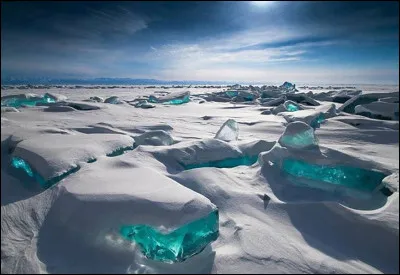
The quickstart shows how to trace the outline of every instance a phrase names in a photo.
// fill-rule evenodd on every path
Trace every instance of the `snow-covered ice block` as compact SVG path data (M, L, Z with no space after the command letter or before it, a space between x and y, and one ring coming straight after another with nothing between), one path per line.
M231 101L236 102L241 102L252 101L258 98L258 94L249 90L241 90L237 91L237 96ZM232 90L231 92L233 92Z
M301 110L296 112L283 112L279 114L285 118L287 122L301 121L304 122L314 128L314 129L319 128L321 123L326 119L336 116L336 108L334 104L332 104L328 105L320 106L314 109L305 110Z
M119 98L118 96L111 96L104 100L104 103L117 104L121 104L122 102Z
M46 98L48 103L54 102L63 101L67 99L67 97L63 95L54 93L46 93L44 96L45 100Z
M362 105L357 105L355 108L355 113L361 115L366 116L372 118L380 119L393 120L399 120L399 104L397 103L388 103L380 101L376 101L371 103Z
M303 108L297 104L297 103L290 100L286 100L284 103L278 106L271 110L273 114L277 114L283 112L293 112L301 110L303 110ZM264 104L263 106L265 106Z
M87 111L92 110L96 110L101 109L101 107L95 104L99 104L97 103L85 103L78 101L73 101L67 100L69 101L61 101L54 104L53 106L69 106L77 110Z
M89 98L91 99L89 100L92 100L96 102L100 102L100 103L104 102L104 99L101 97L97 96L93 96Z
M227 142L232 141L234 141L238 139L239 131L238 125L236 121L232 119L228 119L221 127L215 136L215 139L219 139Z
M343 197L351 197L363 200L370 198L382 190L388 188L383 180L386 176L391 174L390 171L378 163L361 159L327 148L320 146L306 149L285 147L278 143L270 151L260 154L259 161L262 166L267 169L278 169L284 172L285 177L292 183L299 186L315 188L330 192L343 199ZM388 190L386 196L392 194ZM381 193L379 196L383 198Z
M304 104L312 106L319 106L320 104L319 102L308 96L303 93L301 94L286 94L287 101L288 100L290 100L295 102Z
M74 174L58 186L62 190L52 210L59 216L60 225L67 230L74 231L94 240L106 239L109 234L118 233L124 238L137 243L136 248L150 259L166 262L180 262L200 252L211 242L217 239L219 232L218 208L203 196L189 189L152 169L141 167L118 167L118 162L103 162L97 163L99 167L87 166L79 174Z
M285 101L283 105L286 109L286 110L290 112L294 112L302 109L299 105L294 102L290 100L286 100L288 101Z
M278 87L272 86L264 86L266 87L262 87L261 94L261 98L277 98L281 96L282 92Z
M355 107L358 105L363 105L371 103L379 100L379 98L394 97L400 98L399 97L399 93L397 92L394 92L390 93L375 93L363 94L356 96L355 96L348 100L339 108L338 107L338 111L341 111L349 113L354 113L355 111Z
M272 100L270 100L266 102L262 102L261 105L264 106L277 106L284 103L286 100L286 96L283 96Z
M145 109L154 108L155 106L155 105L150 103L146 100L141 100L137 102L134 106L137 108L141 108Z
M290 148L301 149L309 147L318 145L318 141L315 135L314 130L312 127L305 123L300 121L295 121L297 122L292 122L288 124L284 132L281 136L278 141L282 146Z
M182 92L174 92L167 95L158 97L154 95L152 95L150 96L148 101L152 103L161 103L166 104L177 105L186 103L190 101L190 93L189 91L186 91Z
M154 155L155 158L161 160L168 165L178 164L185 167L203 164L205 163L214 162L226 159L233 159L243 157L244 155L237 146L218 139L204 139L200 141L186 142L182 142L166 147L142 148L142 150L149 152Z
M40 184L44 187L48 187L48 182L55 183L54 179L61 176L78 167L80 162L86 162L104 155L112 155L117 151L123 149L133 149L134 140L130 137L125 135L111 134L74 135L52 134L44 134L23 140L17 144L11 156L13 158L17 158L21 159L29 165L32 171L40 176L44 180Z
M171 145L175 143L177 143L176 142L170 134L163 130L153 130L134 137L136 147L137 146L141 145L166 146Z

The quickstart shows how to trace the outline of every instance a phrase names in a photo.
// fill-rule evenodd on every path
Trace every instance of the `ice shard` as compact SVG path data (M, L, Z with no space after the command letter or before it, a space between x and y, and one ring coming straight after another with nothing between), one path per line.
M120 232L123 237L136 243L144 255L148 258L154 260L171 263L176 262L181 262L199 253L210 243L216 240L219 234L219 217L218 210L214 210L207 216L189 223L171 232L164 233L148 225L126 225L121 227Z
M116 96L112 96L104 100L104 103L116 104L120 104L123 102L119 99L120 98Z
M158 97L154 95L150 95L148 101L152 103L160 103L168 105L178 105L182 104L187 103L190 101L190 92L188 91L186 92L175 92L164 96Z
M290 100L288 100L284 102L283 105L287 111L292 112L300 110L302 110L302 108L296 103Z
M294 148L297 149L301 149L312 146L317 145L318 141L314 133L314 129L306 123L298 121L296 121L288 124L284 132L280 138L278 142L284 147Z
M217 133L215 137L215 139L217 139L222 140L227 142L237 140L238 138L239 132L238 125L236 121L232 119L228 119L222 126Z

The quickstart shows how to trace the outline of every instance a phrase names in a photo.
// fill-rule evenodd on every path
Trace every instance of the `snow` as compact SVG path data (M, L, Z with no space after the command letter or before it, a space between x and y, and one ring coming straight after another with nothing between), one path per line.
M294 87L288 93L277 86L253 87L236 86L215 88L169 87L160 94L161 87L97 88L92 87L33 89L2 89L2 100L18 95L22 98L43 98L44 93L68 97L59 101L11 111L2 106L1 122L1 180L2 224L1 231L2 273L292 273L399 273L399 235L399 124L398 120L384 120L353 114L358 105L366 106L379 104L379 112L390 111L381 104L398 104L398 86L330 86L321 87ZM200 253L181 262L172 264L147 259L136 244L120 235L120 226L144 224L164 232L174 230L204 217L217 208L219 213L219 236ZM347 167L383 173L384 179L368 191L334 184L297 175L287 175L288 167L287 159L322 167L319 171ZM79 167L78 171L68 174L48 188L29 188L33 183L22 169L11 168L12 156L28 161L32 169L46 179L51 179ZM189 92L191 101L179 105L154 103L156 108L135 108L135 104L150 97L169 99L184 98ZM223 124L230 120L235 121L232 138L227 141L214 138ZM298 111L273 114L270 110L289 100L300 107ZM227 90L255 96L255 100L236 102L222 94ZM94 98L109 98L116 95L125 104L108 104ZM321 113L325 118L315 129L308 124ZM347 97L346 102L334 102L333 97Z

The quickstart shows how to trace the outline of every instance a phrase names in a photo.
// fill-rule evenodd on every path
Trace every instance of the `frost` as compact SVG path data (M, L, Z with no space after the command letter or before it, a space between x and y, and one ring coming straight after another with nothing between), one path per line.
M238 125L236 121L232 119L228 119L222 126L217 133L215 137L215 139L217 139L229 142L229 141L233 141L238 139L239 132Z
M154 260L171 263L176 262L181 262L199 253L210 243L216 240L219 234L219 217L218 210L215 210L205 217L189 223L171 232L165 234L147 225L127 225L121 227L120 232L123 237L138 244L143 254L148 258Z

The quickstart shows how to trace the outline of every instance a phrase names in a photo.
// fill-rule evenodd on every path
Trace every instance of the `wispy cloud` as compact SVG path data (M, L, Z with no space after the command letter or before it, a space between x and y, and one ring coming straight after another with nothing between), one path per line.
M107 35L132 35L139 31L147 28L150 21L150 19L118 5L116 8L107 10L89 9L90 12L88 16L77 19L66 16L64 17L58 17L57 20L54 20L53 27L55 31L58 31L69 37L75 37L89 39L95 39Z

